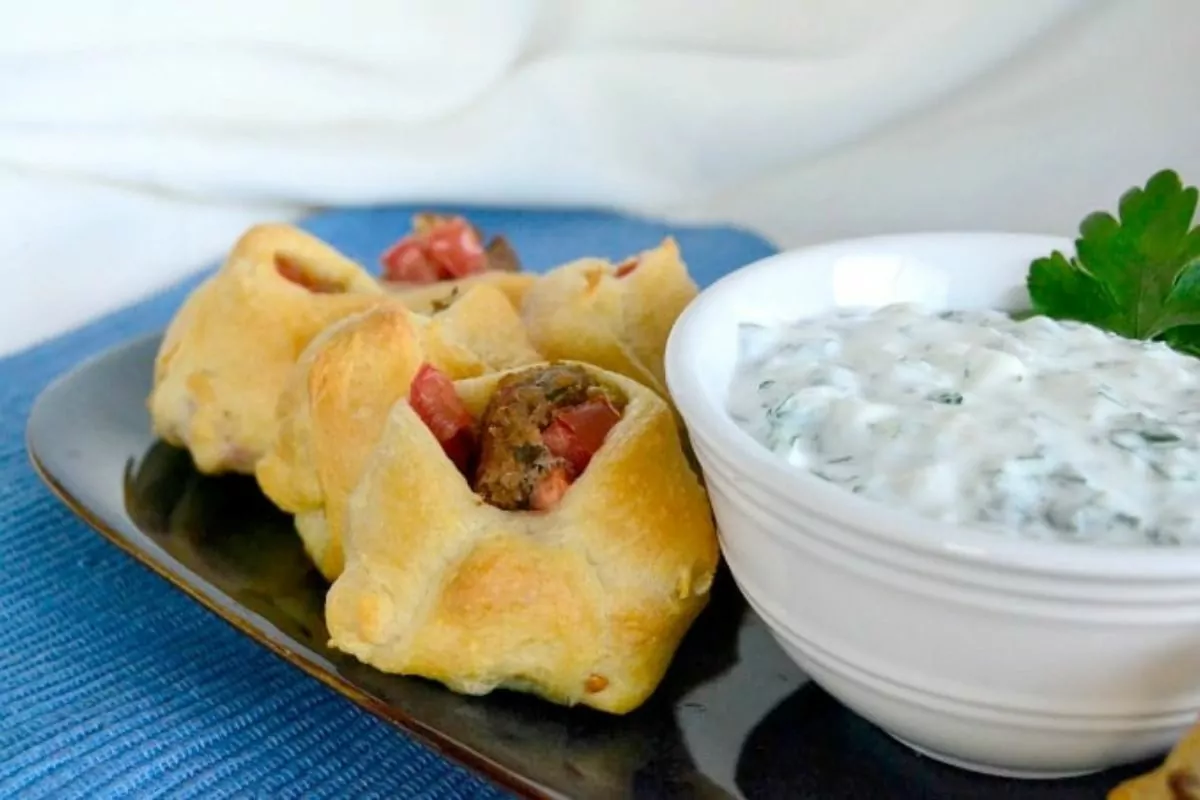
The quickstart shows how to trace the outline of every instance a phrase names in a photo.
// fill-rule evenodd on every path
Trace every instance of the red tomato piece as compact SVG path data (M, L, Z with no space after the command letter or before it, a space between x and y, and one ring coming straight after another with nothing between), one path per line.
M455 390L453 383L445 374L428 364L422 364L410 387L409 402L415 412L431 431L448 456L465 475L475 450L474 420Z
M483 244L467 221L459 216L436 225L427 235L427 244L428 252L447 278L460 278L483 271L486 267L486 256Z
M639 265L639 260L637 257L628 259L617 267L615 274L615 277L622 278L632 273Z
M476 439L474 431L468 427L460 430L450 439L442 442L443 449L447 456L455 465L464 476L468 474L476 449Z
M621 419L620 413L605 399L587 400L579 405L560 411L542 434L543 442L552 455L565 459L571 466L575 475L582 473L603 443L609 432Z
M530 509L537 511L546 511L557 505L570 487L573 480L564 467L557 467L552 469L543 476L533 490L530 497Z
M387 250L381 258L384 280L424 284L436 282L440 279L436 264L427 258L422 242L411 236L402 239Z
M387 280L417 283L426 283L461 278L484 271L487 267L487 258L483 242L469 223L463 217L452 217L435 221L428 229L406 236L387 250L381 258L384 276Z

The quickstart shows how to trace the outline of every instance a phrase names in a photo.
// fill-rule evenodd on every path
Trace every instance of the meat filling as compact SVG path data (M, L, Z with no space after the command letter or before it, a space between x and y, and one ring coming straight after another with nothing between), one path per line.
M453 389L453 384L430 367L423 367L410 392L410 403L463 473L472 478L472 488L488 503L504 510L546 510L555 506L583 471L621 417L621 401L577 365L552 365L508 376L501 381L483 413L477 429Z
M501 382L484 412L481 424L481 451L475 475L475 490L492 505L509 510L542 510L554 506L586 466L620 416L611 395L584 370L576 365L556 365L508 377Z

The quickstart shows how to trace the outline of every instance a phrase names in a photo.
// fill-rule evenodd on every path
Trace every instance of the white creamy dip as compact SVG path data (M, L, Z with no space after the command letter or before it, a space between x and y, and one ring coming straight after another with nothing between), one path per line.
M729 411L740 426L774 453L822 478L868 498L936 519L1026 538L1112 545L1163 546L1200 544L1200 362L1160 344L1127 340L1086 325L1035 317L1021 322L995 311L935 312L906 303L869 311L845 311L777 327L741 326L739 359L731 389Z

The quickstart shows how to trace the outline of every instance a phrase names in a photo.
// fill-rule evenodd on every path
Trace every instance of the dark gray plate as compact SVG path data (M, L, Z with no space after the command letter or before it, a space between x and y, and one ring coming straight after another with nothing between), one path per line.
M796 670L722 574L711 605L693 627L662 687L645 707L616 719L582 709L564 709L524 696L501 692L485 698L464 698L426 681L387 676L328 649L322 611L325 585L307 561L287 517L271 507L250 479L200 477L185 453L152 440L145 406L157 336L123 345L85 363L47 389L35 404L28 427L28 446L37 470L62 500L106 538L247 635L369 711L387 719L442 752L521 795L530 797L909 798L1039 798L1050 800L1102 797L1111 786L1145 766L1059 782L1018 782L975 775L920 757L835 702Z

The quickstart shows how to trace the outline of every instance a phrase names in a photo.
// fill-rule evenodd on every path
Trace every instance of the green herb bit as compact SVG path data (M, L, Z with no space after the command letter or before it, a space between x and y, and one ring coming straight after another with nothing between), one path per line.
M947 405L961 405L963 402L963 397L961 393L949 391L943 391L932 394L928 399L934 402Z
M1196 187L1184 187L1176 172L1167 169L1152 176L1143 188L1132 188L1119 199L1118 219L1106 212L1095 212L1082 221L1074 259L1057 251L1032 263L1026 283L1035 312L1057 319L1084 322L1132 339L1161 340L1182 351L1200 355L1200 226L1192 226L1199 195Z
M1177 435L1171 432L1163 430L1143 430L1138 433L1147 444L1158 445L1173 444L1181 442L1181 438Z
M535 463L543 453L543 449L533 444L524 443L516 446L513 452L514 459L519 463L527 466Z

